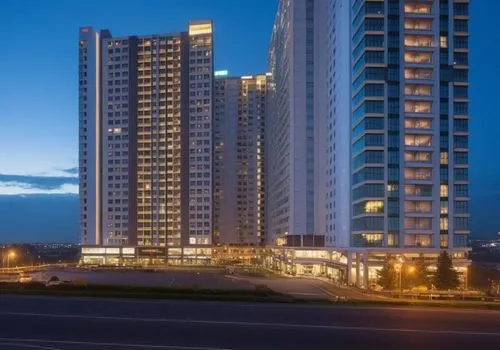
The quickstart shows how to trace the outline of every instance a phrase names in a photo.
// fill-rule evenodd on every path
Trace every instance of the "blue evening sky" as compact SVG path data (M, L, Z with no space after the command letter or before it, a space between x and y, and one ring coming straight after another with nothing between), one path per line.
M77 165L78 149L77 43L79 26L91 25L99 29L107 28L115 36L126 35L176 32L186 30L188 20L209 19L214 20L216 69L229 69L231 74L250 74L267 71L267 50L278 0L6 0L0 0L0 31L2 35L0 53L0 195L11 194L49 193L56 194L75 192L76 185L74 169ZM473 234L479 236L491 235L500 229L500 159L497 141L500 128L500 90L497 83L500 78L500 43L497 15L500 11L500 0L472 0L471 5L471 72L471 159ZM54 216L54 231L66 232L69 241L76 238L75 225L61 228L57 224L57 215L65 214L63 205ZM55 176L35 189L25 176ZM9 201L4 199L0 203L0 242L5 236L1 224L10 218L2 212L2 205L8 206ZM36 215L33 215L34 227L25 229L36 236ZM77 217L74 206L67 215ZM20 240L28 232L15 232Z
M3 37L0 53L0 173L19 174L50 173L56 168L66 168L77 166L77 134L78 118L77 59L78 27L88 25L98 28L108 28L114 36L186 31L189 20L210 19L214 21L215 33L216 67L228 69L235 74L250 74L266 71L266 52L272 27L277 0L81 0L0 0L0 31Z

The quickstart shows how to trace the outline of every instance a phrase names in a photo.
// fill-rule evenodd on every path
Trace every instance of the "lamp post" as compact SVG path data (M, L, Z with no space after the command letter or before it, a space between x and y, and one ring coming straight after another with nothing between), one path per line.
M401 263L397 263L396 262L395 267L399 274L399 279L398 277L399 282L398 287L400 295L402 294L402 270L403 264Z
M10 260L11 258L14 259L16 255L14 251L10 251L7 255L7 268L10 268Z
M468 268L466 265L464 275L465 282L464 280L465 284L465 290L468 290Z
M401 295L403 291L402 284L402 273L404 265L401 259L399 262L395 264L396 269L399 273L399 289L400 295ZM415 266L410 266L406 268L407 272L411 274L415 272Z

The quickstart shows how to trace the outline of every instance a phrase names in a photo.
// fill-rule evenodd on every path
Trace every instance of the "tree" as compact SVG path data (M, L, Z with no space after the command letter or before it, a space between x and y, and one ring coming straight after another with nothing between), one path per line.
M420 254L418 259L415 262L415 286L423 286L430 287L431 282L429 277L428 266L427 262L426 262L423 254Z
M399 276L396 270L394 262L390 255L386 257L386 258L383 266L381 270L377 271L378 278L377 281L380 286L384 289L393 290L398 288L398 280Z
M437 289L443 290L456 289L459 285L458 273L453 267L452 261L449 255L445 250L438 256L437 270L434 277L434 283Z

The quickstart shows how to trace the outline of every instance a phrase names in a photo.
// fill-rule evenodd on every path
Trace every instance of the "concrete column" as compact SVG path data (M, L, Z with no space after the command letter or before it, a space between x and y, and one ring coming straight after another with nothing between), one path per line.
M347 284L350 285L353 283L352 278L352 253L348 251L347 254Z
M356 286L359 287L360 287L360 253L356 252L355 254L356 258Z
M366 251L363 255L363 288L368 289L368 267L369 253L367 252Z

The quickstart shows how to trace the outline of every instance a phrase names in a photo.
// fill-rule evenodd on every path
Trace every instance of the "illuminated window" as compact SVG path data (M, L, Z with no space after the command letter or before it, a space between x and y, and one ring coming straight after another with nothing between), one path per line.
M448 164L448 152L440 152L440 164L444 165Z
M432 20L428 19L405 19L404 25L405 29L422 30L431 30L432 28Z
M405 95L412 96L430 96L432 92L432 89L431 85L413 84L406 84L405 87Z
M431 147L432 136L430 135L406 135L405 138L405 145L408 146Z
M384 202L382 201L367 201L365 205L365 212L368 213L383 213L384 207Z
M443 48L447 48L448 46L448 38L445 36L441 36L440 39L440 47Z
M404 178L407 180L427 180L431 178L431 169L427 168L405 168L404 171Z
M432 36L428 35L405 35L404 41L404 45L406 46L415 47L431 47L432 45Z
M447 248L448 246L448 236L447 234L443 234L441 235L440 236L440 248Z
M440 230L448 230L448 218L440 218Z
M405 185L405 194L409 196L417 196L428 197L432 196L432 186L430 185Z
M387 187L387 191L390 192L396 192L398 189L398 185L394 184L388 184Z
M405 211L405 212L410 213L430 213L432 210L432 206L431 202L427 201L405 201L404 205Z
M448 185L440 185L440 197L448 197Z
M431 8L432 4L428 3L407 3L404 5L404 9L405 13L426 14L430 14L431 12Z
M446 201L442 201L440 204L440 214L448 214L448 202Z
M431 153L429 152L424 152L416 151L410 152L412 151L408 151L404 153L404 160L407 162L418 162L427 163L431 161Z
M405 128L412 129L430 129L431 127L431 120L427 119L417 119L413 118L409 119L410 118L406 119L405 120Z
M412 113L431 113L432 109L432 103L429 101L405 101L405 112Z
M432 69L411 68L405 68L404 73L405 79L416 79L427 80L432 79Z
M430 230L432 225L431 223L431 219L429 218L405 218L404 221L404 228L406 229L421 230Z
M404 61L407 63L411 63L428 64L432 63L432 53L430 52L410 51L406 51L404 55Z

